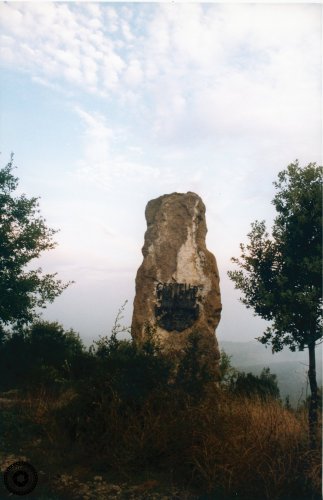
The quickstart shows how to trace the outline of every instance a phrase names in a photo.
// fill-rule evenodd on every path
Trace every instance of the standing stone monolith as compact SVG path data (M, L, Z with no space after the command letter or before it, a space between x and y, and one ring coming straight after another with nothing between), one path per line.
M166 352L182 352L186 345L189 336L193 331L200 336L199 349L201 353L201 362L207 363L212 372L217 373L220 354L215 334L215 330L220 320L221 310L221 301L218 271L215 256L207 250L205 241L207 230L205 218L205 205L199 196L191 191L185 194L175 193L162 196L148 202L145 212L147 227L144 244L142 251L144 258L136 277L136 291L132 324L132 335L135 341L142 342L147 334L147 323L153 327L154 334L158 339L161 346Z

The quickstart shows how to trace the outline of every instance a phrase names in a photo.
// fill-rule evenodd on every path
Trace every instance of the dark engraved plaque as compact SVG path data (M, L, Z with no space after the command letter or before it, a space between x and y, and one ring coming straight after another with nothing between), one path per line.
M158 326L168 331L182 331L192 326L199 317L198 291L203 287L201 286L193 286L189 284L177 283L158 283L156 289L157 304L155 307L155 315Z

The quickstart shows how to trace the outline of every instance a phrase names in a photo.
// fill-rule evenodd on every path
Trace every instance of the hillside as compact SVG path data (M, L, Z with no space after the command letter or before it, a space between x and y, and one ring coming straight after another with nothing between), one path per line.
M231 361L233 366L242 371L251 372L258 375L264 367L269 367L272 373L276 374L281 395L283 399L289 394L291 404L295 406L309 394L309 390L307 378L308 360L306 351L294 353L286 349L279 353L272 354L271 350L260 343L256 341L244 342L239 342L221 341L220 346L228 355L232 356ZM317 372L318 386L322 385L322 350L319 346L317 349Z

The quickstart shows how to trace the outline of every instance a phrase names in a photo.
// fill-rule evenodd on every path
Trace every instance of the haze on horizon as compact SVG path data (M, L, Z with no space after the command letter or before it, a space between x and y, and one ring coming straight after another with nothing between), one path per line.
M10 153L14 152L20 191L30 196L41 196L40 209L49 226L59 229L57 248L42 257L40 264L46 272L58 272L60 279L76 281L44 313L44 318L62 323L67 328L72 327L88 340L110 332L119 307L128 299L123 323L130 325L136 273L141 261L145 227L144 209L149 200L166 193L194 191L201 196L206 206L208 249L216 256L220 274L223 312L217 333L219 340L249 341L260 335L266 325L238 302L239 295L225 274L232 266L229 258L239 255L239 243L245 241L252 221L265 219L269 226L274 217L272 184L278 173L297 158L302 166L312 162L322 163L321 49L322 7L318 4L131 3L45 2L2 2L0 6L1 38L1 103L0 124L2 167L9 161Z

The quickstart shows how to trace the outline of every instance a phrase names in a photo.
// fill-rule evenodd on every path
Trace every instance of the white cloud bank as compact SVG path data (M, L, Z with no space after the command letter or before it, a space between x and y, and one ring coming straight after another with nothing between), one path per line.
M160 174L159 169L131 159L129 158L135 156L136 148L127 145L125 138L126 134L122 129L118 130L108 126L107 120L102 114L96 113L89 113L77 105L74 109L82 121L84 129L83 140L83 159L79 162L78 177L91 181L107 191L111 192L116 189L118 182L121 186L125 183L133 185L144 182L149 183L158 181Z
M244 135L258 137L275 134L305 134L306 141L315 136L320 126L318 104L320 98L321 26L321 9L319 5L253 4L131 4L46 3L14 3L1 4L1 56L4 63L26 71L45 81L65 85L114 100L132 108L139 115L143 113L152 126L149 132L157 142L183 143L189 135L197 141L212 136Z

